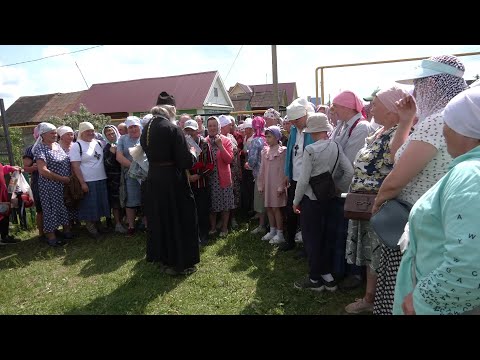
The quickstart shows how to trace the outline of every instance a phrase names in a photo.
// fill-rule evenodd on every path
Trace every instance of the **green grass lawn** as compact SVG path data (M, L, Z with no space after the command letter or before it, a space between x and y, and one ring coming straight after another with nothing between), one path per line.
M292 282L307 274L306 260L294 260L292 251L283 253L257 236L249 235L254 224L243 223L238 231L231 233L226 238L217 238L201 250L201 259L197 272L189 276L174 277L161 273L156 266L145 261L145 234L140 234L130 238L112 233L99 240L90 239L84 229L63 248L52 248L36 239L36 232L23 232L15 235L23 240L20 244L0 246L0 314L183 314L248 315L252 314L297 315L344 314L344 306L362 294L363 289L348 292L318 293L306 290L296 290Z

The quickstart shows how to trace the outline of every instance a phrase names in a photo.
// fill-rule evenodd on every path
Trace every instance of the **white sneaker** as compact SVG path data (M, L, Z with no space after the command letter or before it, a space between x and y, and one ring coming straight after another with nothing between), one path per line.
M122 224L116 224L115 228L115 232L119 233L123 233L122 234L127 232L127 231L123 226Z
M284 239L283 233L278 234L278 232L270 241L269 243L272 244L280 244L285 242L285 237Z
M295 238L295 242L298 243L303 243L303 240L301 231L300 231L296 233Z
M270 240L276 236L276 231L274 232L270 232L263 236L261 240L267 241Z
M238 224L235 218L232 218L231 223L231 227L233 228L237 228L238 226Z
M257 234L264 233L266 232L266 228L263 226L258 226L258 227L254 229L251 233L252 234Z

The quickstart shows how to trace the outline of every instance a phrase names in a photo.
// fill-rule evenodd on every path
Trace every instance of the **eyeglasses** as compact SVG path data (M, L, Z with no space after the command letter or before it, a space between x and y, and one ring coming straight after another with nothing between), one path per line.
M297 154L299 147L297 143L294 148L295 152L294 151L294 156L297 156Z
M100 159L101 155L102 154L97 153L97 152L96 150L93 156L98 160Z

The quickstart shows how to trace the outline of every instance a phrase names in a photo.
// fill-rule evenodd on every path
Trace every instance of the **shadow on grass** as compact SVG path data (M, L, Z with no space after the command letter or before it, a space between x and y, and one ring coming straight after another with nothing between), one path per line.
M231 267L231 272L247 272L248 276L256 280L256 288L253 300L245 306L241 314L250 315L254 314L297 315L344 314L344 306L354 300L355 295L360 295L361 291L351 291L347 292L339 291L332 293L327 292L317 293L312 291L295 289L293 285L295 281L308 274L308 267L306 259L294 259L297 250L283 252L279 251L277 246L271 245L266 241L262 241L260 235L251 235L250 231L257 225L252 223L245 223L237 233L237 236L229 236L218 252L217 256L237 256L237 263Z
M140 260L145 256L146 240L146 235L142 233L130 238L124 235L112 233L104 234L101 238L96 240L89 237L87 232L83 228L75 231L75 238L69 241L65 246L56 248L48 246L45 242L41 242L36 236L26 238L19 243L10 245L2 246L0 253L0 270L10 268L16 268L25 267L34 262L63 257L63 265L69 266L86 261L86 263L81 269L79 275L86 277L98 274L103 274L115 271L129 260Z
M69 315L142 315L151 311L147 311L147 306L156 299L165 295L176 287L187 278L184 276L173 277L161 273L157 265L148 263L144 260L139 260L132 269L132 273L126 282L118 287L107 295L98 297L89 303L82 307L73 309L64 314ZM170 313L175 314L173 307Z

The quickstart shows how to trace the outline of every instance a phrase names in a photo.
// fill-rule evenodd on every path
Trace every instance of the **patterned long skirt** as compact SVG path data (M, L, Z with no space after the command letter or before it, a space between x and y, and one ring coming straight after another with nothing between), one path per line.
M392 315L393 311L394 294L396 281L396 278L402 257L400 250L394 250L389 248L382 244L381 247L381 253L380 266L378 270L378 274L373 313L375 315Z

